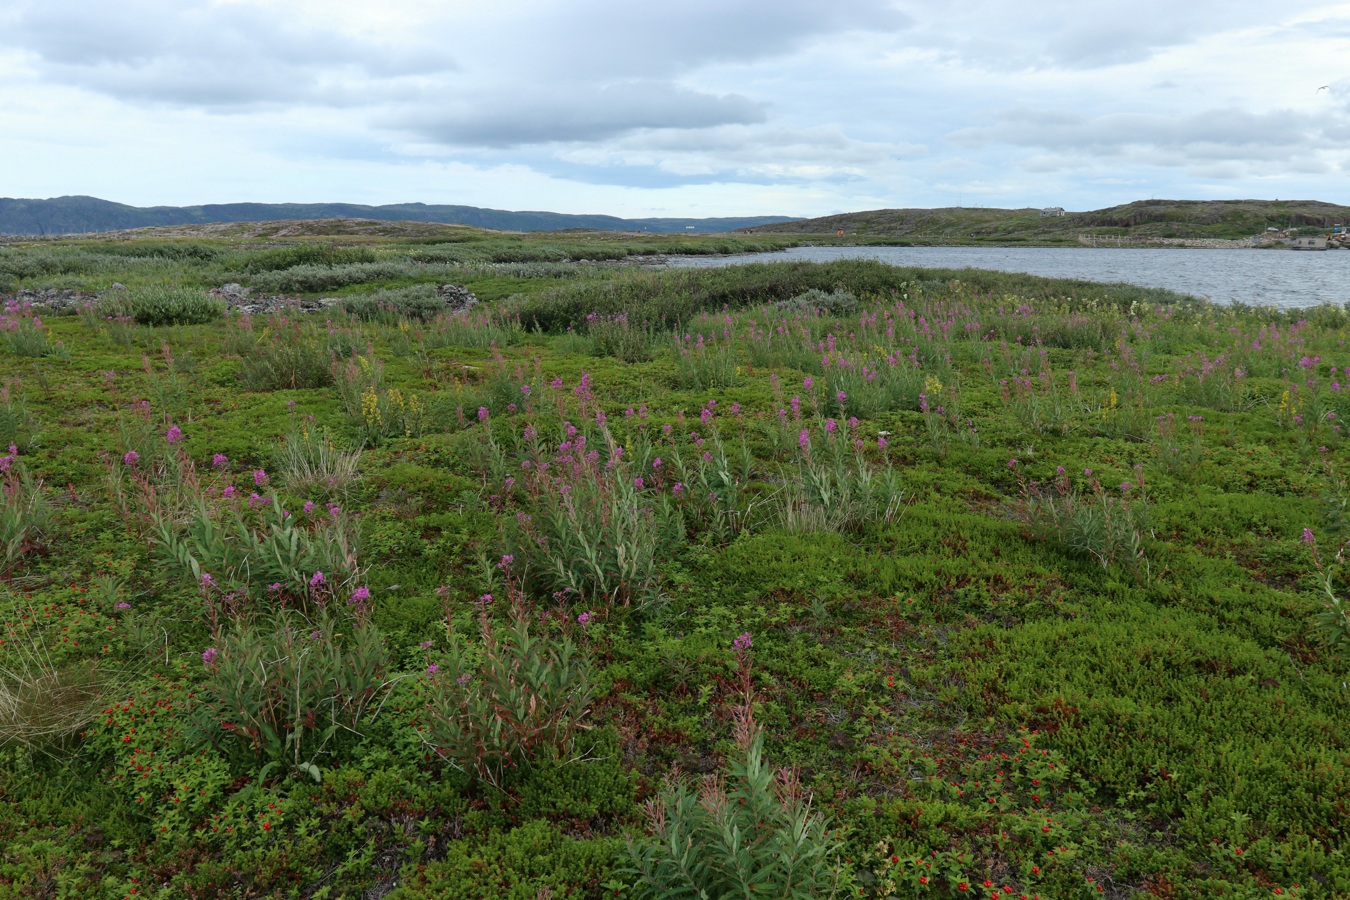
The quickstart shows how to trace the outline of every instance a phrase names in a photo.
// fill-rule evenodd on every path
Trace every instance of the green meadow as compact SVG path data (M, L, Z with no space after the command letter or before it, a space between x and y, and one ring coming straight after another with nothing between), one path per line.
M0 898L1002 898L1330 898L1350 896L1350 619L1345 428L1350 415L1350 312L1221 306L1153 289L984 272L900 269L868 261L671 269L640 265L642 256L775 249L789 238L492 234L450 228L424 235L34 242L0 245L0 295L44 288L84 292L61 313L10 298L0 331ZM234 281L258 295L336 299L324 310L241 315L209 290ZM464 285L484 303L447 313L435 285Z

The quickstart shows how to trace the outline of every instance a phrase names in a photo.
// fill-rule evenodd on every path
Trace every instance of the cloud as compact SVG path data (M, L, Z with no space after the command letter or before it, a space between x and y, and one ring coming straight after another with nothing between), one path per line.
M1094 117L1066 110L1040 110L1023 108L999 112L990 124L960 130L951 136L954 144L979 147L997 143L1055 151L1091 152L1098 156L1115 156L1142 149L1184 152L1187 157L1210 160L1276 159L1294 152L1339 146L1350 131L1350 123L1339 117L1320 116L1291 110L1252 112L1236 108L1214 109L1174 116L1151 113L1117 113Z
M115 4L91 4L77 0L43 0L22 5L0 41L21 48L37 60L38 70L49 79L122 99L206 108L295 103L348 106L360 95L367 104L382 94L377 83L442 73L453 68L452 60L429 45L415 42L401 48L361 41L326 25L297 21L256 6L165 0L124 0Z
M452 145L506 148L533 144L603 140L643 128L696 129L735 123L762 122L766 116L764 105L737 94L715 95L681 88L668 82L629 82L597 86L581 83L538 85L517 84L473 93L431 108L422 107L384 121L387 125L412 131L426 138Z

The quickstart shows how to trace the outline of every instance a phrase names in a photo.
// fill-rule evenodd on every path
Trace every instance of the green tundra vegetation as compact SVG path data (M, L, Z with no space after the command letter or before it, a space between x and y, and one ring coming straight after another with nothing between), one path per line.
M1350 314L1336 307L1290 310L1218 306L1157 290L982 272L899 269L868 261L669 270L625 262L634 254L769 248L772 238L515 237L449 229L428 235L51 242L0 246L0 480L0 898L586 898L619 897L1328 898L1350 896L1350 620L1347 616L1345 425L1350 415ZM244 315L207 290L231 282L289 300L274 311ZM437 284L463 285L487 302L459 312L438 306ZM85 292L64 311L27 305L45 289Z

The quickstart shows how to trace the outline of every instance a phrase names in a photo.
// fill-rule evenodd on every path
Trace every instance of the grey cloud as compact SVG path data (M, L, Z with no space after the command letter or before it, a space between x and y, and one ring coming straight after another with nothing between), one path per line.
M407 129L432 140L455 145L504 148L532 144L602 140L643 128L685 129L764 121L765 107L740 95L715 95L687 90L664 82L625 82L597 88L586 84L520 85L467 96L440 109L419 110L388 121L389 126Z
M1039 0L1035 3L1000 0L971 0L955 5L913 0L907 5L916 18L915 41L938 50L952 61L971 68L1002 72L1035 69L1087 70L1144 61L1166 48L1187 44L1209 35L1236 28L1270 7L1261 0L1190 0L1184 4L1169 0L1136 0L1127 4L1084 4L1079 0ZM962 28L952 28L952 13L959 14Z
M1123 113L1090 118L1077 113L1023 109L999 113L992 124L966 129L951 136L957 144L976 146L999 143L1056 151L1089 151L1101 155L1119 155L1133 148L1150 148L1169 151L1184 150L1187 157L1221 160L1271 158L1297 151L1336 146L1348 122L1337 117L1319 117L1289 110L1255 113L1237 109L1218 109L1178 116L1138 113Z
M535 21L511 24L512 29L544 38L531 44L536 60L520 60L520 65L550 67L563 62L575 74L592 77L623 73L625 77L669 75L713 63L743 63L793 51L810 42L843 32L862 31L899 32L911 27L913 18L895 8L892 0L777 0L772 5L734 0L684 0L678 3L636 3L629 0L583 0L558 6Z
M254 6L216 5L168 0L125 0L116 4L91 4L77 0L44 0L24 5L0 42L12 44L37 57L40 69L56 80L120 98L209 107L305 102L348 106L357 92L342 90L341 82L367 82L371 76L393 78L441 72L453 67L451 61L428 46L394 48L362 43L324 26L300 25Z

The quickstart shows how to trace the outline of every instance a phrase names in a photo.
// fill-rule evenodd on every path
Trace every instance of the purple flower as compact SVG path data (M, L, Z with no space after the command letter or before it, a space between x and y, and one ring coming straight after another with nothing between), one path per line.
M659 470L663 465L663 461L660 457L656 457L653 462L652 467L655 470Z
M426 673L429 675L436 675L439 671L439 667L434 663L429 665L426 669Z
M809 447L810 439L808 430L802 429L799 435L798 442L801 449L805 450Z
M1087 478L1092 476L1092 470L1089 468L1085 468L1084 473L1084 474Z
M827 433L832 434L836 432L838 427L836 422L832 418L826 420L825 428Z
M1124 481L1120 486L1120 490L1122 494L1127 494L1132 488L1132 484L1128 481Z
M639 476L634 479L634 487L638 490L642 490L645 486L643 478Z
M1007 464L1009 469L1016 470L1019 464L1017 459L1014 458L1009 460Z
M209 573L203 573L199 579L200 586L204 589L209 589L215 585L215 581Z
M302 509L304 514L309 515L312 511L314 507L313 501L306 501Z
M130 467L135 465L140 458L138 453L134 451L128 451L123 458L124 465Z
M181 429L175 425L170 427L166 433L166 440L168 444L173 445L180 443L184 437Z
M227 485L222 491L222 498L227 499L234 496L237 492L237 489L232 485Z
M420 643L419 646L423 648L429 648L433 645L433 641L429 640Z
M462 686L468 685L472 680L473 677L471 673L465 672L456 678L456 683Z
M733 643L733 647L738 651L743 652L749 650L752 646L752 640L750 632L744 632L736 638Z
M325 584L325 577L323 571L316 571L308 583L311 588L317 588Z
M846 393L842 389L837 392L836 398L839 403L842 404L846 401L847 397Z
M225 468L229 462L228 457L222 453L216 453L213 457L212 463L215 468L220 469Z
M258 506L265 504L266 500L257 493L252 491L248 500L249 508L255 508Z
M283 585L279 582L275 582L270 584L268 590L274 593L279 593L282 589Z
M577 617L577 621L584 629L588 624L592 620L593 616L591 612L587 611L582 613Z
M219 653L217 647L208 647L203 651L201 655L204 665L208 667L213 667L216 663Z
M487 422L489 418L489 411L487 407L484 406L479 408L477 415L479 422Z
M264 469L258 469L253 472L253 479L256 486L261 487L267 484L268 480L268 476Z
M675 483L672 488L672 494L676 496L681 495L684 489L683 483Z
M1316 539L1314 534L1311 529L1304 527L1300 541L1306 545L1316 545Z
M813 380L811 376L806 376L803 381L804 389L810 391L813 387Z
M363 606L368 602L371 595L370 589L366 586L360 586L354 590L348 602L352 605Z
M877 443L878 449L884 449L887 447L888 443L884 436L878 436Z
M115 608L119 610L126 609L130 609L130 604L124 601L116 604Z

